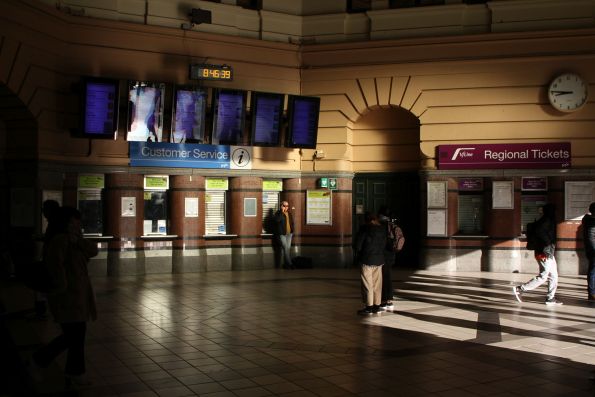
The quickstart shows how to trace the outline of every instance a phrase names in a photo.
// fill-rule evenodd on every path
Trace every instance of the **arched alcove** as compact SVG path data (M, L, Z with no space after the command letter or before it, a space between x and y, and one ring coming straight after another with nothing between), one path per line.
M420 137L419 121L417 117L405 109L394 107L386 107L376 106L369 109L357 119L352 128L353 132L353 172L372 172L376 171L389 172L409 171L418 170L420 165L419 145Z
M411 266L417 266L419 223L419 183L420 153L419 149L420 133L420 123L416 116L404 109L397 107L383 107L378 106L367 109L352 126L353 137L353 167L354 171L353 202L356 206L353 221L355 234L362 220L362 211L376 212L384 205L388 206L406 234L407 246L398 256L401 263Z

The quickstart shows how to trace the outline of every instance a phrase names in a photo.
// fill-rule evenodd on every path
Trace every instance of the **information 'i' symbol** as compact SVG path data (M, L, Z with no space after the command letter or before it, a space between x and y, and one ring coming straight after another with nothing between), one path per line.
M245 167L249 165L251 160L250 157L251 157L249 152L242 148L237 148L239 149L234 150L232 157L233 162L234 162L237 167Z

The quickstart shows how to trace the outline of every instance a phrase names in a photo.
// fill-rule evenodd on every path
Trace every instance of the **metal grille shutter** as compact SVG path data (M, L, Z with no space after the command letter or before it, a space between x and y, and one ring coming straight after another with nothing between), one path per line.
M483 195L459 195L458 214L458 219L459 233L470 234L478 233L483 231L483 216L484 218L483 209Z
M526 227L527 223L533 222L539 218L539 213L538 208L546 204L546 197L542 195L523 195L521 198L521 230L523 233L526 232Z
M263 218L262 231L264 233L272 233L267 226L272 219L272 217L279 207L279 199L280 195L278 191L263 191L262 204L262 220Z
M225 211L226 206L225 203L226 191L207 191L205 194L206 207L205 214L205 231L206 235L226 234L226 224L225 220L226 216Z

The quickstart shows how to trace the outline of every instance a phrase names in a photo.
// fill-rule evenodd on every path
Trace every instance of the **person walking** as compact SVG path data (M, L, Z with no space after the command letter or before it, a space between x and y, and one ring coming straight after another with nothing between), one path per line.
M534 229L535 237L535 242L534 255L540 270L539 274L529 281L518 286L513 287L513 292L517 301L522 302L522 294L527 291L533 290L548 281L548 290L545 302L546 305L560 305L563 303L555 298L558 282L558 277L557 264L554 256L555 252L556 234L555 207L551 204L546 204L539 209L541 216L535 223Z
M83 238L81 227L81 214L77 209L70 207L61 207L56 218L56 235L48 242L45 261L49 274L48 282L50 291L48 295L49 308L56 322L60 324L63 333L35 352L28 364L34 378L40 378L40 368L46 368L62 351L67 350L65 373L67 384L74 386L87 386L91 383L85 378L85 360L84 349L87 321L96 319L96 310L94 293L88 273L87 264L89 259L97 255L97 244Z
M361 228L356 237L355 247L357 263L361 266L361 276L362 296L365 307L357 312L359 314L365 315L378 313L381 301L382 277L382 269L385 259L384 253L387 237L387 230L379 221L375 214L367 213L365 225Z
M276 242L280 245L285 268L293 269L294 267L291 257L291 245L294 229L294 225L292 213L289 210L289 203L286 201L282 201L280 209L276 213L274 219L274 233Z
M585 215L582 219L583 239L585 252L588 262L588 272L587 276L588 288L588 300L595 301L595 201L589 205L589 213Z
M387 231L387 242L384 251L384 263L382 267L382 280L381 297L380 310L391 310L395 307L392 302L393 297L392 274L392 268L395 262L395 256L396 254L393 250L393 246L392 241L389 237L388 231L391 224L390 211L387 206L382 206L379 211L378 218L380 223Z

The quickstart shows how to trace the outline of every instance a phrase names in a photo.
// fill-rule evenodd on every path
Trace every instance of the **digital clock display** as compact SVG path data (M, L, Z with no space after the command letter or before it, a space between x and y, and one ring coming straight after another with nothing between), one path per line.
M220 65L198 64L194 64L190 66L190 79L203 80L210 80L229 81L233 80L233 71L231 67L227 65Z

